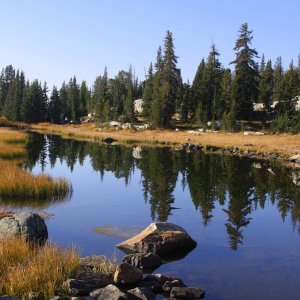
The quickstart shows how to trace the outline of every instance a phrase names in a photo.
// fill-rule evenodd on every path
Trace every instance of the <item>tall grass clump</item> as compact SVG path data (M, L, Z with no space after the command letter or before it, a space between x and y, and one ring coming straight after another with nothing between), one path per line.
M25 146L27 135L23 132L18 131L7 128L0 128L0 158L5 159L16 159L25 157L26 153Z
M79 269L80 263L79 255L74 248L69 248L63 249L54 244L48 243L42 248L32 248L23 239L15 238L15 239L0 240L0 290L2 295L7 294L24 299L29 299L32 293L43 294L45 299L49 299L62 288L62 283L68 278L74 278Z
M68 197L71 192L71 185L66 179L62 178L54 179L48 175L44 174L38 175L34 175L22 169L17 165L10 162L11 161L0 160L0 198L7 199L17 198L18 199L55 199L59 200Z

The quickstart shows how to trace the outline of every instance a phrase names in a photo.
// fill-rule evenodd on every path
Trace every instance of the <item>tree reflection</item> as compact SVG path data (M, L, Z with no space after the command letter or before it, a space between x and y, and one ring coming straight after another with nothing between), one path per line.
M151 216L153 221L167 221L172 212L175 201L174 192L177 182L181 183L183 191L188 189L194 206L200 212L203 225L207 227L213 219L215 207L220 205L226 215L225 229L228 235L228 242L231 249L237 250L244 240L243 231L251 223L251 211L264 208L267 201L278 208L283 221L290 215L294 227L300 231L300 189L293 182L292 178L295 171L280 164L255 161L245 158L209 154L205 154L200 152L188 153L184 151L175 151L169 148L163 148L145 147L140 151L138 156L134 156L132 148L65 139L55 136L33 135L27 144L28 158L23 167L31 169L37 164L44 170L47 158L52 169L58 161L64 162L72 172L78 163L82 165L88 159L94 170L100 174L100 179L103 180L106 172L112 172L116 178L124 179L126 185L130 183L130 179L135 170L139 169L141 173L141 181L145 202L150 204Z

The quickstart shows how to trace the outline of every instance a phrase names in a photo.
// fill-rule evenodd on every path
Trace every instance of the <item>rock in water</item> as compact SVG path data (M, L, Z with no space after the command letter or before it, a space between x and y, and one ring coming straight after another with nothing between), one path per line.
M145 229L140 233L133 237L117 245L118 248L123 250L126 252L140 252L147 253L149 252L164 256L165 255L172 255L173 253L177 253L181 251L187 252L194 248L197 244L188 234L183 228L177 225L171 223L161 222L152 223Z
M134 284L142 280L143 278L143 272L138 268L130 264L126 263L120 263L122 264L118 265L114 275L114 282L117 284L129 285Z
M116 141L116 140L110 137L107 137L102 140L104 143L110 144Z
M162 262L161 258L157 254L151 253L134 253L136 254L132 254L124 256L123 261L124 262L131 264L141 269L148 271L151 273L162 264Z
M24 238L27 242L42 245L47 241L48 235L47 227L44 220L37 214L28 212L23 212L21 213L14 213L13 215L5 217L0 220L0 238L5 238L20 237Z

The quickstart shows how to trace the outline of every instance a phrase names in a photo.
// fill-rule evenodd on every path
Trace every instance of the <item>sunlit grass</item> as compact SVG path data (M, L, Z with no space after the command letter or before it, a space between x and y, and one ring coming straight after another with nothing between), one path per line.
M111 259L109 259L104 256L91 256L84 258L80 259L84 266L89 266L88 270L94 273L99 273L104 274L109 276L113 274L116 270L117 264L117 257L118 256L114 255Z
M26 150L25 145L28 135L24 132L7 128L0 128L0 196L1 200L10 199L15 199L20 200L24 199L28 200L54 200L61 200L66 198L71 192L71 185L67 180L62 178L54 179L48 175L44 174L38 175L34 175L20 168L19 165L20 159L26 158Z
M18 166L10 161L0 160L0 197L6 199L6 198L27 199L60 199L64 198L71 192L71 188L69 182L65 179L62 178L54 179L48 175L43 174L39 175L33 175L27 171L23 170Z
M57 293L57 290L61 289L62 283L68 278L73 278L80 267L80 262L79 255L74 248L69 248L63 249L54 244L48 243L42 248L32 248L23 239L0 240L0 284L1 294L8 294L25 299L29 299L32 292L39 294L40 293L44 294L45 299L49 299Z
M0 128L0 158L7 159L21 158L25 156L26 152L25 147L27 136L28 135L23 132L7 128Z

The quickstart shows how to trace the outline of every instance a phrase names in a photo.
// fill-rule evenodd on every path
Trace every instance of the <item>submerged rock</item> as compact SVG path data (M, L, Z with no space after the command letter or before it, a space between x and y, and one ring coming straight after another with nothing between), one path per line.
M23 212L21 213L15 213L10 216L3 217L0 221L0 238L4 238L19 237L24 238L27 242L42 245L45 243L48 238L48 231L45 222L38 214L29 212Z
M174 287L171 289L170 296L171 298L192 299L196 299L203 298L205 294L205 293L202 289L194 287Z
M152 272L162 264L162 259L157 254L151 253L135 253L137 254L132 254L124 256L123 261L124 262L131 264L141 269L149 271L149 273Z
M155 253L161 256L164 255L170 255L177 252L186 252L196 247L197 243L193 240L183 228L177 225L171 223L161 222L151 224L145 229L140 233L133 237L117 245L118 248L127 252L136 252L149 253L147 252Z

